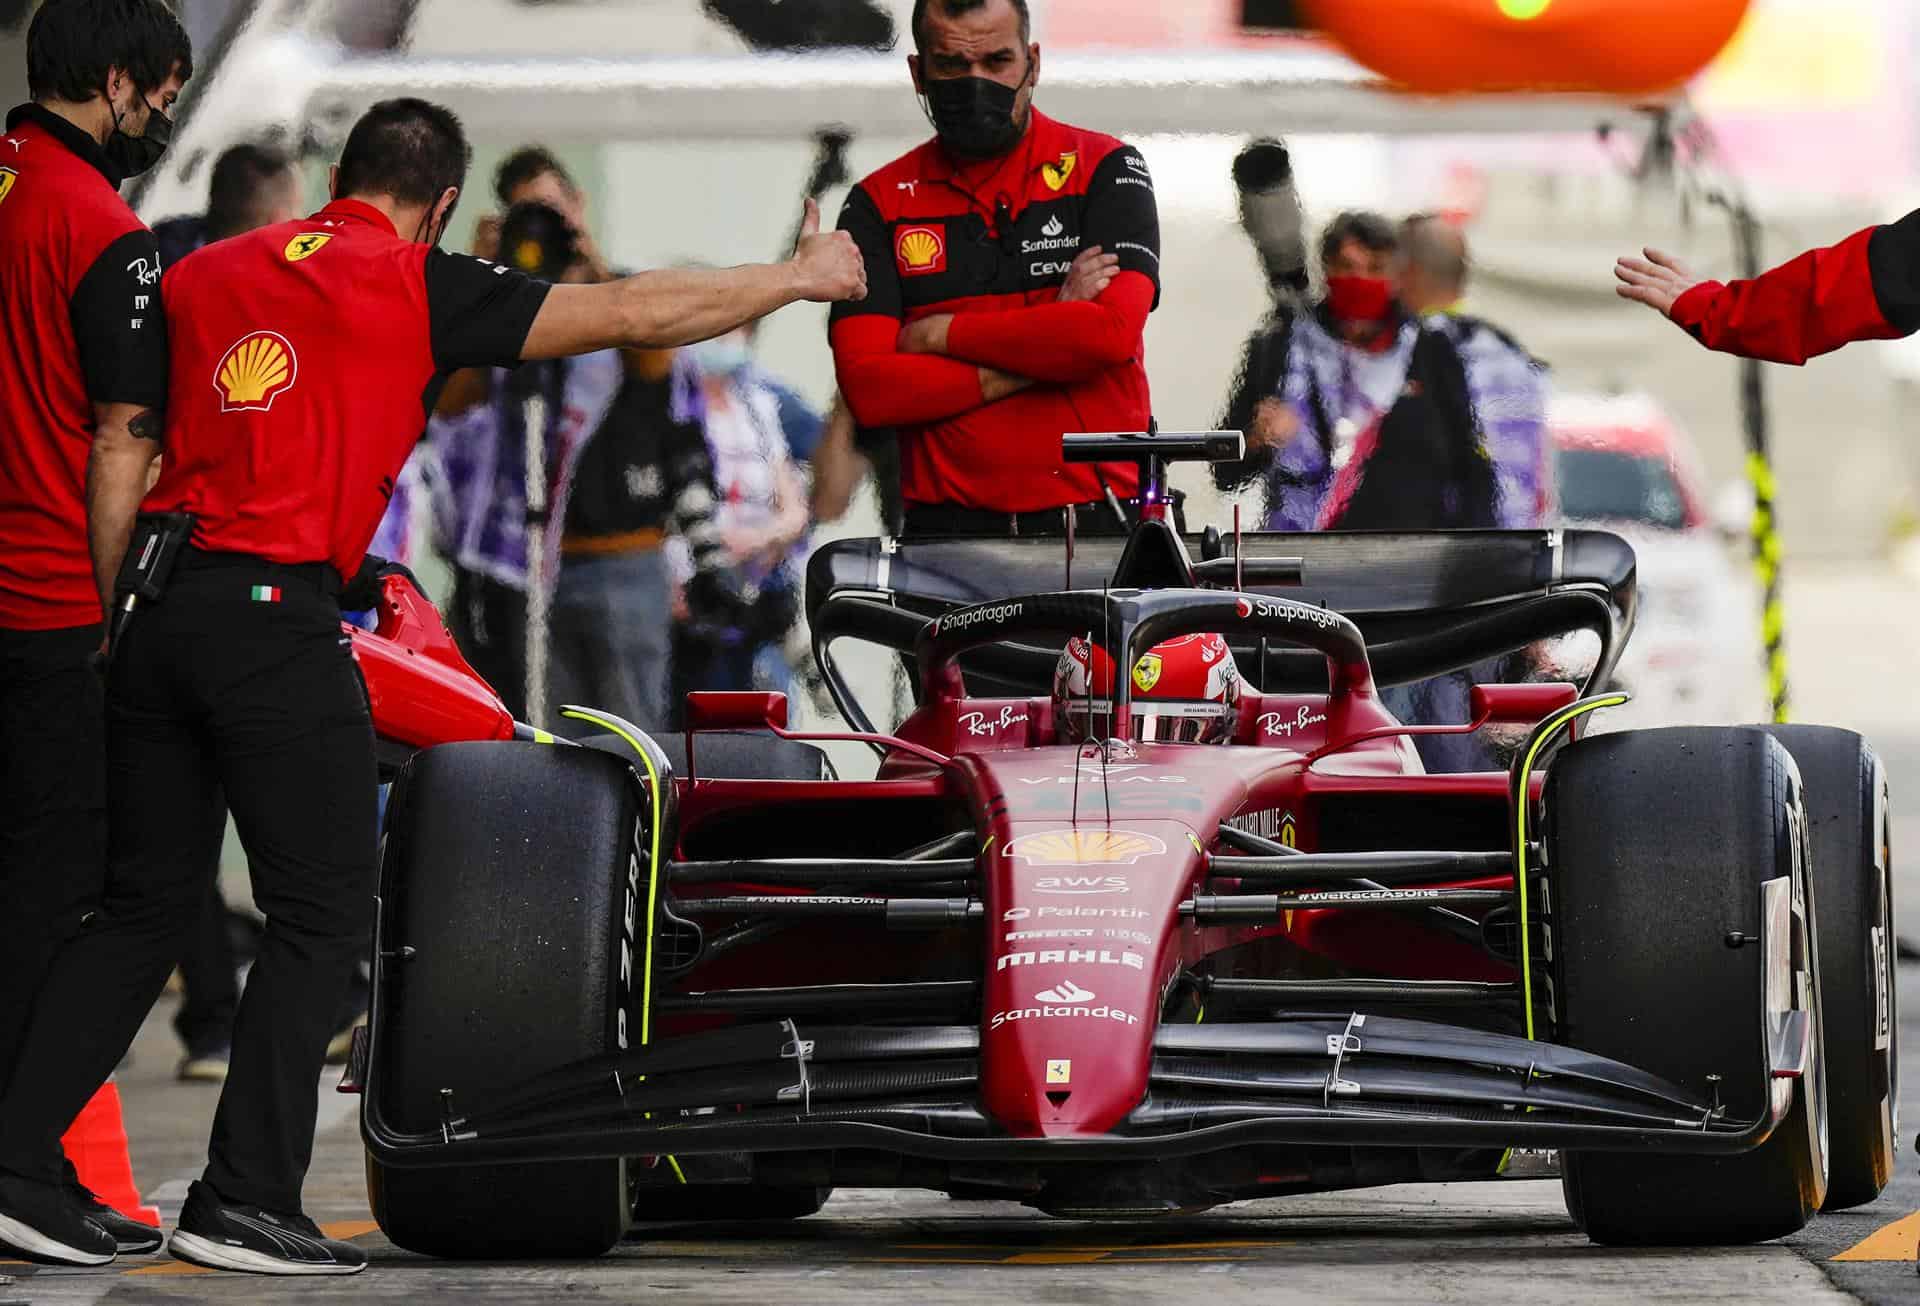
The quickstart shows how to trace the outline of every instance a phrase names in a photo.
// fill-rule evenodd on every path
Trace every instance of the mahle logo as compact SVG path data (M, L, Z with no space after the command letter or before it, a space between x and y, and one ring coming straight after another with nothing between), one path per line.
M222 396L222 411L268 411L278 396L293 386L297 377L297 359L291 344L285 337L271 331L256 331L244 337L226 352L216 370L215 386Z

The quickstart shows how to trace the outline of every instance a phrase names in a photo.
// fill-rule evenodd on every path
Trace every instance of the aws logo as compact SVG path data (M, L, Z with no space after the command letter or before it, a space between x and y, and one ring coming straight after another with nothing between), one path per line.
M896 257L902 276L929 275L945 271L947 266L947 252L943 233L935 227L923 226L902 227L896 236Z
M284 256L287 262L296 263L304 260L316 253L333 238L330 234L318 233L301 233L290 240L284 251Z
M17 180L17 173L11 169L0 166L0 203L4 203Z
M228 350L217 367L214 385L222 395L222 412L269 410L277 397L292 387L297 377L297 358L291 344L285 337L271 331L256 331L245 336Z

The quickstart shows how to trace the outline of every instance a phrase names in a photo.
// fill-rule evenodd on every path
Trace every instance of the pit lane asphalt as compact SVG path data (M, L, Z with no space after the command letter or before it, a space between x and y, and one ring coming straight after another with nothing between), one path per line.
M1920 1120L1920 964L1901 972L1902 1144L1895 1181L1873 1205L1819 1218L1801 1234L1769 1247L1624 1253L1590 1246L1569 1224L1554 1180L1396 1188L1232 1205L1194 1218L1146 1223L1057 1222L1005 1203L957 1203L928 1193L840 1192L819 1216L786 1225L720 1224L653 1226L600 1261L558 1264L436 1262L397 1251L375 1231L366 1205L353 1099L323 1092L321 1131L307 1188L308 1211L338 1236L353 1237L374 1259L367 1273L347 1279L276 1280L201 1272L159 1256L126 1258L103 1271L57 1271L0 1263L0 1302L65 1303L484 1301L491 1303L670 1300L731 1303L1056 1302L1085 1306L1146 1301L1300 1303L1524 1303L1916 1301L1920 1296L1913 1255L1920 1232L1920 1159L1912 1148ZM1920 703L1905 691L1920 633L1920 585L1837 566L1788 591L1802 717L1866 729L1888 762L1894 792L1897 911L1903 934L1920 939L1920 857L1903 851L1920 841ZM172 998L150 1016L121 1081L137 1178L170 1223L201 1165L215 1092L173 1082ZM1844 1253L1891 1259L1833 1260Z

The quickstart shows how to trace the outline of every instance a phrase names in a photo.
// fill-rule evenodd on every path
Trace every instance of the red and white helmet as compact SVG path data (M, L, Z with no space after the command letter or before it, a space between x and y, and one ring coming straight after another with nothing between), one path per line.
M1132 671L1131 739L1138 742L1223 743L1235 737L1241 678L1229 647L1221 634L1188 634L1159 644L1136 661ZM1074 742L1111 737L1114 662L1102 647L1076 637L1069 641L1057 665L1054 681L1054 715L1061 740Z

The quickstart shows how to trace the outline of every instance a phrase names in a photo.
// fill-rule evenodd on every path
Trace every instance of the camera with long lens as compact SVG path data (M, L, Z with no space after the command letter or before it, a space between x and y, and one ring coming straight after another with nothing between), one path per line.
M538 280L557 283L579 259L577 238L564 217L553 207L538 201L526 201L513 206L502 221L499 240L499 261Z

